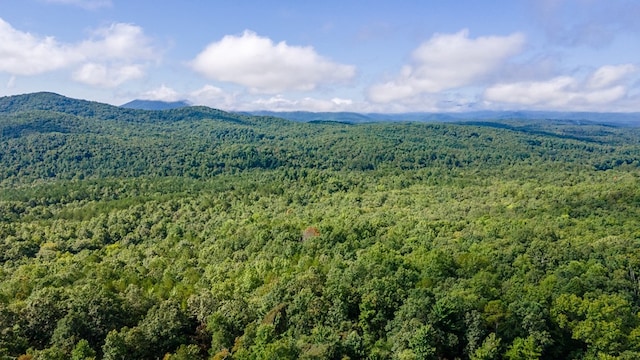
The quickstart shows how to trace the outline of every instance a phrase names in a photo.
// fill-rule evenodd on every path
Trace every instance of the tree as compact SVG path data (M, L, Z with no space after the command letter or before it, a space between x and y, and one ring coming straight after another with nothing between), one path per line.
M74 348L71 353L71 360L92 360L96 358L96 353L90 346L88 341L83 339L78 342Z
M493 360L498 359L500 348L500 344L501 340L497 337L495 333L491 333L485 339L482 344L470 357L471 360Z
M535 360L540 359L542 354L542 350L540 346L536 344L536 340L531 336L525 338L516 338L505 354L506 358L510 360Z
M123 360L128 359L130 355L128 347L125 338L122 333L116 330L112 330L107 334L104 345L102 346L103 360Z

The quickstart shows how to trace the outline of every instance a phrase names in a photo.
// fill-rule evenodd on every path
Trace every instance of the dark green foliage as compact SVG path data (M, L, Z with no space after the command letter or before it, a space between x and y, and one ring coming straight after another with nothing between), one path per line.
M200 107L155 112L124 109L45 94L0 99L0 251L0 358L103 359L456 359L631 359L640 357L640 182L638 167L640 137L636 129L557 122L502 122L463 124L382 123L363 125L289 123L283 120L235 115Z

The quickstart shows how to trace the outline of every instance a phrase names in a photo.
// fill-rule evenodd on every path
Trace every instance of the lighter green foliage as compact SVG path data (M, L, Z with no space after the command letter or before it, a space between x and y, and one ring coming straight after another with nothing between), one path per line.
M0 109L0 161L0 358L88 359L102 355L104 359L373 359L635 359L640 351L639 292L640 288L640 175L640 132L636 129L554 122L501 121L478 124L304 124L232 114L197 107L160 113L130 111L51 96L27 96ZM33 109L38 103L56 112Z

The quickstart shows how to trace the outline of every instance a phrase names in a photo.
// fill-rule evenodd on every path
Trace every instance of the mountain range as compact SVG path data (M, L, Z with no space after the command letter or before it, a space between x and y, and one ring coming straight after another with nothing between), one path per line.
M136 99L120 106L124 108L146 110L166 110L187 107L191 105L189 102L183 100L181 101L175 101L171 102L154 100L144 100Z
M428 112L410 113L367 113L345 112L311 112L301 111L285 112L263 111L243 112L249 115L270 116L283 118L289 120L302 122L333 121L351 123L386 122L406 121L411 122L456 122L474 120L566 120L578 122L583 121L604 124L611 124L631 126L640 126L640 113L585 112L534 111L487 111L432 113Z
M640 126L640 113L604 112L569 112L547 111L487 111L432 113L428 112L412 113L368 113L346 112L319 112L297 111L284 112L263 110L265 111L241 111L234 113L240 116L259 116L274 117L299 122L337 122L354 124L361 123L384 122L455 122L505 120L565 120L579 124L583 122L624 126ZM122 109L119 115L134 121L142 117L163 117L162 112L187 108L192 109L188 113L195 111L214 112L218 114L232 114L232 112L226 112L204 106L193 106L186 101L165 102L161 101L136 99L118 107L98 102L69 98L55 93L41 92L28 94L0 97L0 112L15 112L21 109L51 111L62 111L79 116L92 116L104 113L111 113L116 108ZM145 112L139 113L143 110L160 112L156 114Z

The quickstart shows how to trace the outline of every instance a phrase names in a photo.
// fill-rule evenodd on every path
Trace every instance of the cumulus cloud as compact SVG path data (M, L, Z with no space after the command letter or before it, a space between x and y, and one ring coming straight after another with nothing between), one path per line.
M121 23L116 23L106 27L100 28L94 31L92 38L81 43L77 48L78 51L87 57L94 58L110 59L131 61L140 60L151 60L157 57L156 51L151 45L151 40L144 33L142 28L131 24Z
M95 63L86 63L73 73L72 77L75 81L99 87L115 87L127 81L140 78L144 76L144 71L141 65L132 64L134 65L111 66Z
M148 100L155 100L172 102L173 101L179 101L183 99L180 94L172 88L163 84L159 87L148 91L142 94L141 98Z
M75 68L72 75L73 80L90 85L105 87L112 87L117 86L128 80L140 78L144 75L145 63L154 60L157 56L156 52L151 45L151 41L144 34L141 28L133 25L116 23L110 26L96 30L89 39L76 44L59 43L54 37L41 37L14 29L9 23L0 18L0 71L13 75L31 76L67 68Z
M40 38L29 33L22 32L15 29L8 23L0 18L0 71L15 75L34 75L62 68L81 61L85 57L72 46L58 43L53 37L42 37Z
M307 91L314 90L319 84L347 81L355 76L355 67L334 62L318 54L312 47L292 46L283 41L276 44L270 39L247 30L241 36L229 35L219 41L209 44L191 63L192 69L213 80L239 84L248 87L252 92L263 93L276 93L293 90L298 91Z
M82 8L89 9L96 9L104 7L108 7L112 6L112 0L43 0L48 3L70 5L77 6Z
M542 81L530 81L496 84L486 89L483 98L487 101L538 109L575 110L591 110L600 111L605 106L610 105L626 97L628 93L628 76L637 71L636 66L628 64L614 66L608 65L597 69L584 79L571 76L560 76Z
M328 100L309 97L305 97L300 99L292 99L286 98L281 95L277 95L269 98L262 98L252 101L251 103L243 104L243 108L250 110L290 111L309 111L324 112L347 111L354 111L353 107L354 103L352 99L334 98Z
M436 93L473 84L496 70L507 58L520 52L525 40L523 35L518 33L507 36L493 36L479 37L474 39L470 38L467 29L454 34L437 34L413 51L411 64L404 66L398 76L393 80L372 86L368 91L369 100L379 103L385 103L412 98L427 93Z
M227 92L220 88L212 85L206 85L201 88L191 92L188 97L194 104L204 105L216 108L229 110L235 108L236 104L236 98L237 94Z
M605 88L620 82L633 73L637 71L637 67L631 64L616 65L610 65L604 66L596 70L589 78L587 82L587 86L592 89L598 89Z

